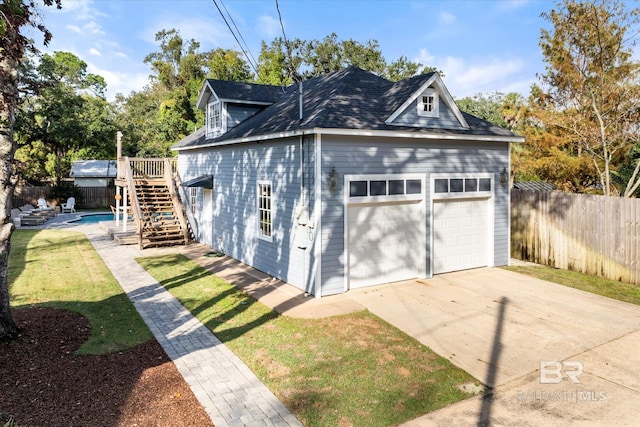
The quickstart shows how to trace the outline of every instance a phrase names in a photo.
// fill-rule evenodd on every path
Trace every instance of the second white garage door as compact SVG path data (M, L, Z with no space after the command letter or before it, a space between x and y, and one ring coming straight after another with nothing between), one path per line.
M425 239L425 233L423 225L423 205L420 201L399 203L366 204L349 206L347 226L348 230L349 265L349 288L355 288L409 279L423 276Z
M434 201L433 256L433 274L486 266L489 264L489 199L467 199L465 200L442 200Z

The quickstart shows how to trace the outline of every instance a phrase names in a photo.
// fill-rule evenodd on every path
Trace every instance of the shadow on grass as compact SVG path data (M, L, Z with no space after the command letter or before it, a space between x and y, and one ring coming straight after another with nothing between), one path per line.
M353 425L382 426L397 424L470 396L456 386L473 379L397 329L366 312L323 319L295 319L278 314L244 292L218 278L182 255L141 258L138 262L162 284L222 342L227 344L274 392L307 425L336 425L347 422ZM404 355L408 347L413 359ZM397 356L407 360L394 362Z

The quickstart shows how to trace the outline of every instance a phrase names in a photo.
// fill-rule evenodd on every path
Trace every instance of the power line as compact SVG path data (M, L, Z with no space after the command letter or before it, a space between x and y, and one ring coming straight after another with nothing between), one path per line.
M294 82L298 83L302 80L300 75L298 74L297 70L294 70L293 66L294 66L291 53L291 46L288 40L286 35L278 0L275 0L276 6L277 11L282 32L286 50L288 62L287 67L289 69L289 73Z
M240 38L244 44L248 53L248 55L251 57L250 61L253 61L254 66L254 70L256 69L258 64L254 57L253 57L252 53L235 22L232 16L229 12L222 0L220 0L221 3L234 26ZM257 75L257 70L256 73Z
M250 52L248 46L247 46L245 50L246 42L244 46L240 41L238 37L240 37L244 42L244 39L240 33L236 25L236 29L238 32L238 36L231 27L226 17L218 5L218 1L222 2L222 0L216 0L212 0L215 5L228 28L231 33L239 46L257 77L259 78L257 68L257 64L254 63L254 59ZM229 13L229 18L233 21L230 14ZM224 6L223 3L223 7L227 10ZM234 24L235 27L235 21Z

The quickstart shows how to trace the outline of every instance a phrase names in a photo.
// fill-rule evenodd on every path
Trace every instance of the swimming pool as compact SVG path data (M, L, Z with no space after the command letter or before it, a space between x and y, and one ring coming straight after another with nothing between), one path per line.
M98 213L88 214L82 215L79 219L72 221L75 224L80 224L97 223L103 221L113 221L114 217L113 213L104 212L106 213Z

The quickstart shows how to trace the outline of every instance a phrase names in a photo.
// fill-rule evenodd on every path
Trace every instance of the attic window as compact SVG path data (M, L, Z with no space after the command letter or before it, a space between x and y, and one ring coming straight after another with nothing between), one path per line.
M438 93L433 89L428 89L418 97L417 104L417 112L418 116L425 117L439 117L439 100Z
M206 119L207 123L207 127L206 138L213 138L222 135L222 121L221 106L220 102L214 102L207 105L207 115Z

